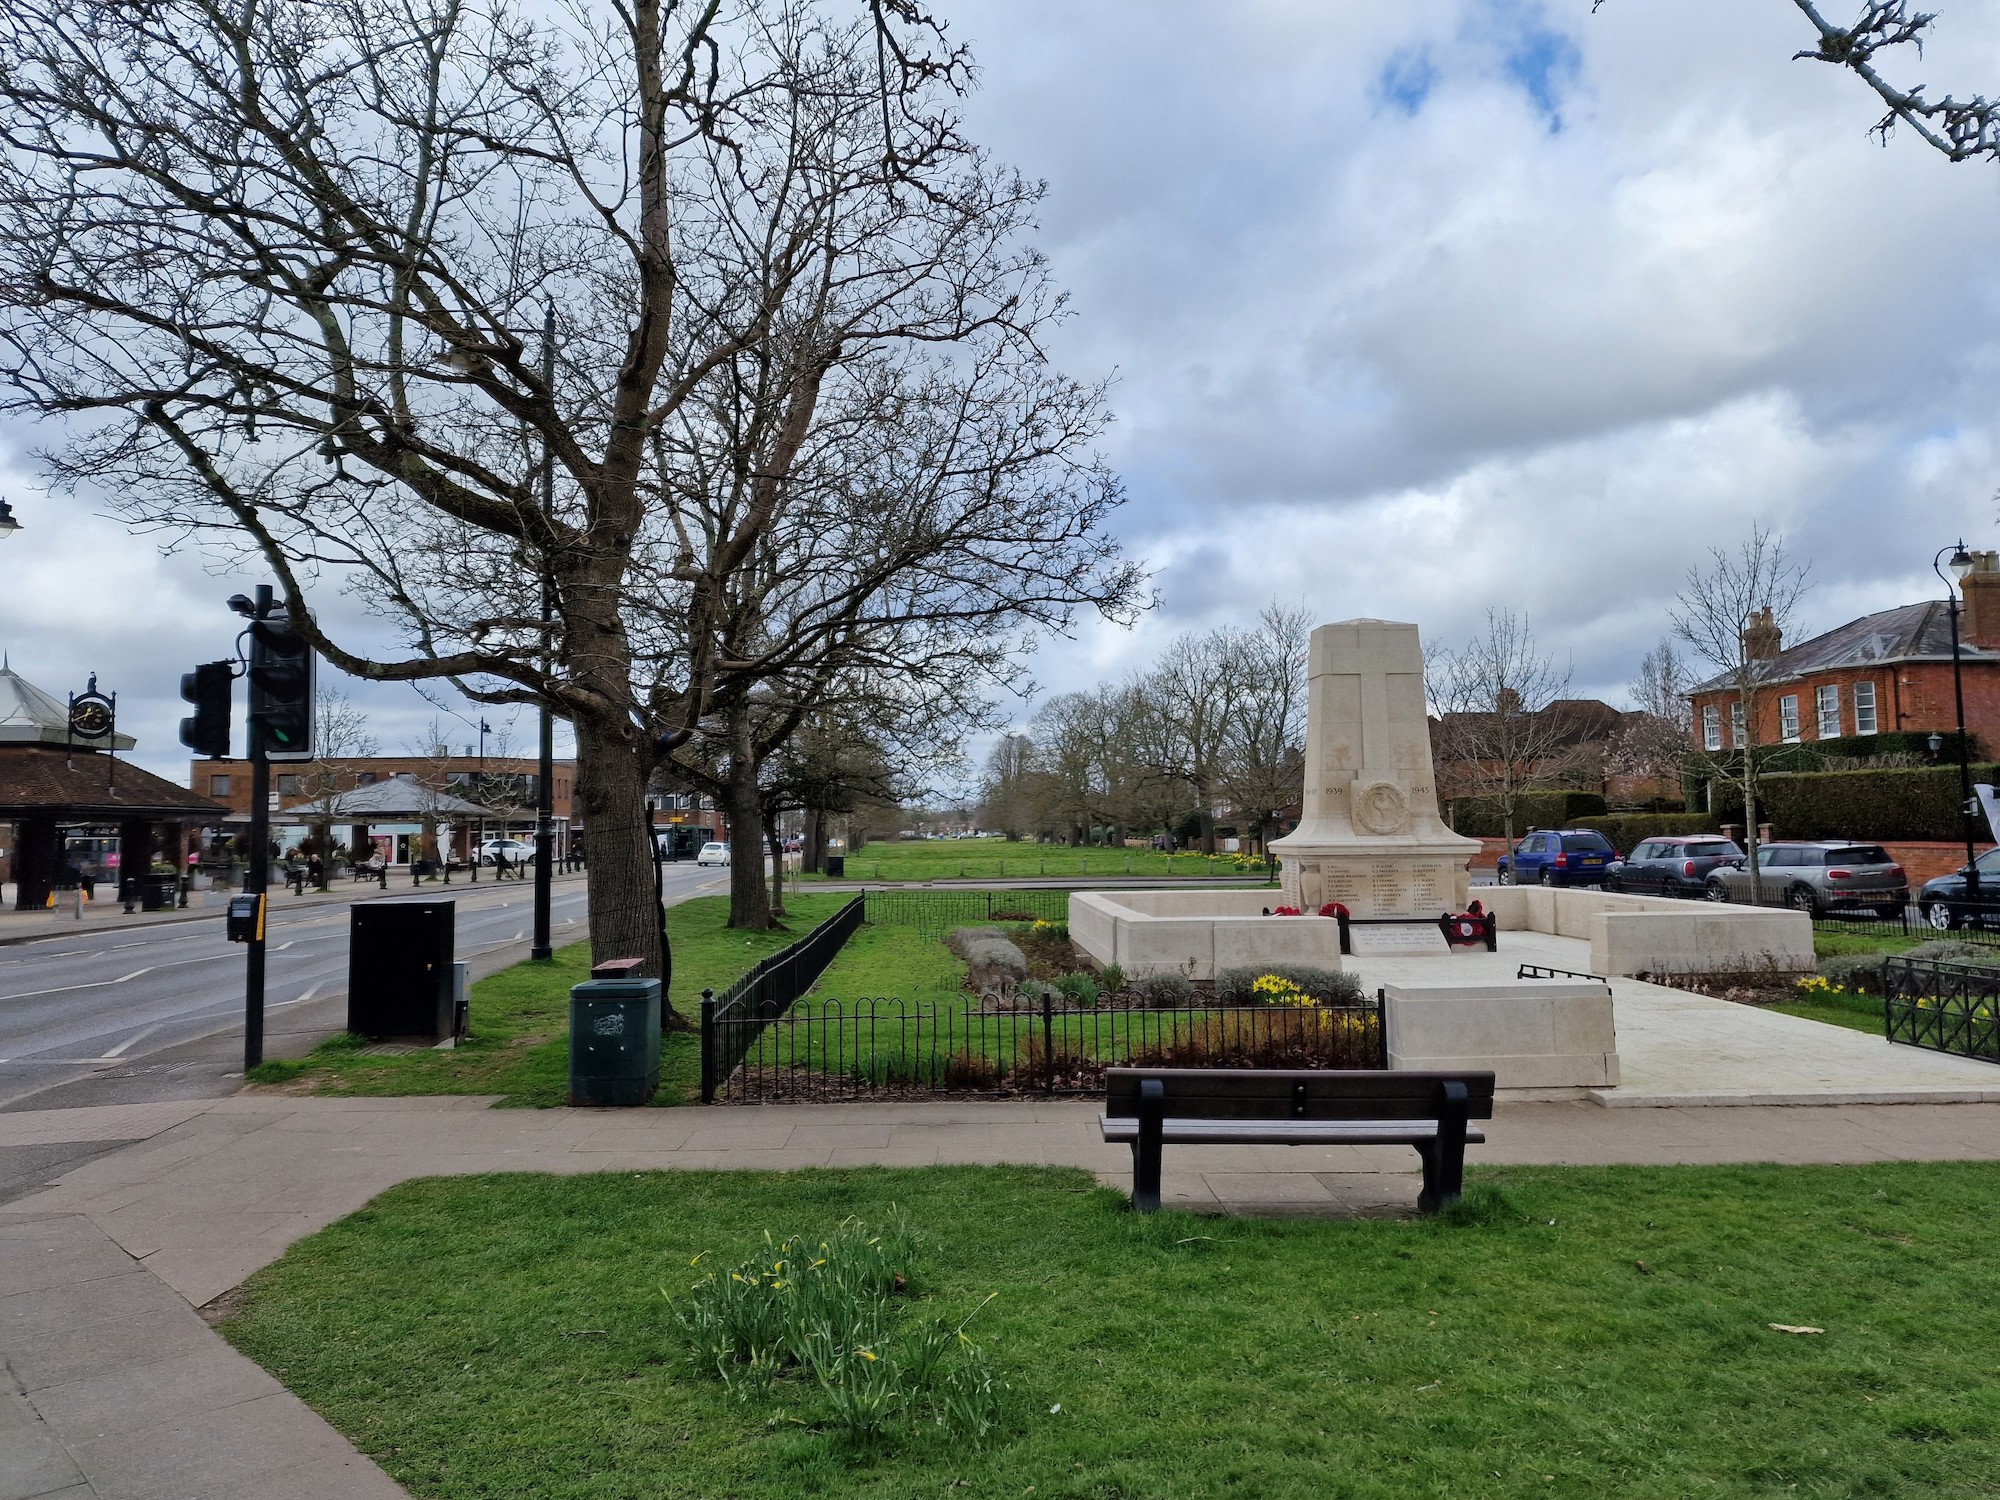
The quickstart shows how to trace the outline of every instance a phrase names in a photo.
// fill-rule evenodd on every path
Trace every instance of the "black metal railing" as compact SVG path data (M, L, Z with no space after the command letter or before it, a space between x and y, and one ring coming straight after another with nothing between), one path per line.
M867 920L870 924L917 928L925 937L940 938L951 929L969 924L1015 920L1067 922L1069 890L1040 888L984 890L868 890L864 894L867 905Z
M1043 1095L1101 1093L1105 1069L1112 1065L1379 1068L1387 1067L1379 999L1344 1007L1222 1006L1166 1009L1074 1006L1045 997L1025 1010L982 1006L969 995L965 1001L809 1000L786 1009L774 1004L704 1014L704 1058L733 1058L732 1065L703 1096L749 1102L850 1099L934 1094Z
M1606 977L1590 973L1522 962L1517 969L1516 978L1521 980L1532 979L1568 979L1589 980L1608 984Z
M702 1098L712 1102L720 1083L736 1069L745 1049L755 1044L761 1027L782 1016L807 992L868 915L866 896L856 896L803 938L762 960L719 996L705 988L701 1001Z
M1882 980L1886 1036L1890 1041L2000 1063L2000 970L1938 962L1917 961L1892 955L1883 960Z
M1901 938L1921 938L1930 937L2000 947L2000 929L1965 923L1951 927L1934 926L1927 918L1926 912L1911 903L1895 916L1823 913L1813 919L1815 931L1853 935Z

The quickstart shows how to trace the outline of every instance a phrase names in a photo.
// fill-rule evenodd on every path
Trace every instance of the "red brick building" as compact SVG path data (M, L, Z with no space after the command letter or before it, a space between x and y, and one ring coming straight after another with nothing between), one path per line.
M1954 733L1957 725L1948 603L1940 600L1902 606L1862 618L1787 648L1764 610L1752 618L1744 636L1760 668L1754 744L1766 746L1894 734ZM1984 755L2000 751L2000 553L1974 553L1975 570L1963 581L1964 602L1959 623L1966 726ZM1691 692L1693 748L1724 753L1747 742L1737 691L1724 679L1711 679Z

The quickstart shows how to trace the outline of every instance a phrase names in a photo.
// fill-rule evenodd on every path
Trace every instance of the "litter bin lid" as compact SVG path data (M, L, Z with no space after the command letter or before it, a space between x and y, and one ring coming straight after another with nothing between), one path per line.
M573 999L617 1000L646 998L656 999L660 991L660 980L651 978L587 980L573 986L570 993Z

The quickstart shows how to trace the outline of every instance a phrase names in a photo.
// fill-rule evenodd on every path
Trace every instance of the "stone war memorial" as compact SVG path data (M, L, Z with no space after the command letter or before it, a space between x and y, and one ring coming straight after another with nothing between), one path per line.
M1481 887L1479 898L1498 926L1497 951L1447 947L1439 919L1468 909L1471 860L1481 845L1447 828L1440 815L1431 754L1421 640L1415 624L1359 618L1320 626L1310 640L1303 815L1298 829L1271 845L1281 860L1282 894L1256 890L1090 891L1070 898L1070 935L1098 964L1118 963L1127 974L1179 973L1200 983L1233 966L1300 962L1350 970L1382 998L1387 1060L1390 1069L1494 1069L1501 1092L1516 1098L1608 1097L1621 1080L1612 987L1613 977L1813 967L1811 923L1804 914L1562 888ZM1344 953L1339 922L1318 914L1337 905L1354 921Z
M1362 618L1322 626L1311 636L1308 669L1308 731L1302 820L1296 830L1270 846L1281 857L1284 903L1311 914L1334 902L1359 918L1429 917L1466 908L1469 863L1481 845L1446 828L1439 812L1431 754L1422 650L1416 625Z

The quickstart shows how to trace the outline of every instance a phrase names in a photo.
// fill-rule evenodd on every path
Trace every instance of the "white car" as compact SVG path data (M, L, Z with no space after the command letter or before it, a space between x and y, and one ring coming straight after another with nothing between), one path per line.
M696 863L700 865L717 865L726 866L731 863L729 846L725 843L712 841L704 844L698 853Z
M487 839L478 846L478 860L481 865L490 866L495 864L497 855L504 854L511 865L519 865L533 860L535 847L533 842L504 837Z

